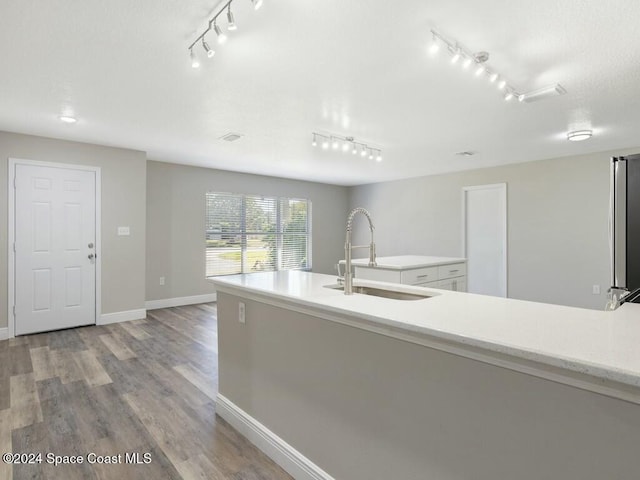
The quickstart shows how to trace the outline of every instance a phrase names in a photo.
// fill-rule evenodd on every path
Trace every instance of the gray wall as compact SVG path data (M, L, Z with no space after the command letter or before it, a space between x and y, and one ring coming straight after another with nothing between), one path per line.
M640 406L465 358L245 298L246 324L237 322L239 297L220 293L218 303L219 353L219 392L335 478L352 480L425 479L454 480L539 479L589 480L638 478L638 446L640 442Z
M144 308L145 262L145 211L146 155L142 152L12 133L0 132L0 156L3 166L0 170L0 224L5 232L0 238L0 328L7 326L7 283L8 261L7 256L8 158L14 158L62 163L88 165L101 167L102 187L102 314ZM117 237L117 226L129 226L132 234L127 237Z
M309 198L312 202L313 271L323 273L334 273L333 265L343 256L344 231L342 226L346 221L348 201L348 189L344 187L188 166L149 161L147 165L147 277L146 300L157 300L206 294L214 291L214 287L205 280L205 244L204 233L205 211L205 192L214 191ZM165 276L165 286L158 285L160 276Z
M462 256L462 187L506 182L508 202L508 296L512 298L600 309L604 308L606 291L610 283L610 265L608 241L609 181L609 158L613 155L637 153L640 148L636 149L554 159L434 176L353 187L350 192L350 207L360 206L370 210L376 227L377 252L379 256L414 254L449 256ZM355 239L366 241L365 225L363 221L356 225ZM601 286L601 295L593 295L591 287L596 284Z

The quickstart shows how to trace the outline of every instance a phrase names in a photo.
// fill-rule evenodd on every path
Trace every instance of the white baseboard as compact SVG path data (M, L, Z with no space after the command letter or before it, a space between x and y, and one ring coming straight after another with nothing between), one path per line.
M217 298L216 293L209 293L211 294L195 295L196 296L178 297L165 299L146 301L145 306L147 310L152 310L156 309L173 307L196 304L212 302L216 302Z
M252 443L297 480L333 480L335 479L285 441L222 395L218 394L216 400L216 413L229 423Z
M96 325L103 325L128 321L133 320L146 318L146 309L136 309L134 310L125 311L103 314L101 314L99 319Z
M9 338L8 328L6 327L2 328L0 328L0 340L4 340Z

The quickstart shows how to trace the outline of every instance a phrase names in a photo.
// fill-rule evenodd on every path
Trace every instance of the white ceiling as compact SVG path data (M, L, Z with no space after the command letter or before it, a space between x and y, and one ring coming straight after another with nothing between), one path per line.
M249 0L234 0L232 4L238 28L210 61L198 45L203 65L198 71L190 67L187 46L196 38L219 3L215 0L82 0L3 0L0 6L0 66L0 129L147 151L149 159L338 184L351 185L539 159L639 146L640 104L640 2L636 0L444 0L395 2L378 0L265 0L262 9L253 12ZM472 50L490 52L489 65L504 75L515 88L525 92L559 82L569 94L536 103L505 102L495 87L450 63L442 51L435 59L427 53L433 27ZM382 163L310 146L313 131L350 136L383 149ZM565 141L568 129L593 128L594 138L578 143ZM61 124L57 116L69 111L79 118L76 125ZM218 138L231 131L245 136L231 144ZM474 157L462 158L453 154L463 150L478 152ZM206 40L214 47L213 33Z

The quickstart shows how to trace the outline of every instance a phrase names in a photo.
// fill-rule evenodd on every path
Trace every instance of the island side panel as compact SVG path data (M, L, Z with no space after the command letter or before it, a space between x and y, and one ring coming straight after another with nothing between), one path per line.
M442 480L549 479L577 480L634 479L640 470L640 406L329 321L220 292L218 297L220 393L337 479L372 480L437 478ZM246 304L246 324L238 323L238 301Z

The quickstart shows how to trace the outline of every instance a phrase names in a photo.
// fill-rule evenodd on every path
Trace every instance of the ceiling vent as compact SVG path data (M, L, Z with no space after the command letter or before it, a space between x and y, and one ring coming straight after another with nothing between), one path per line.
M229 133L219 137L219 138L226 141L231 142L235 141L239 139L243 136L242 134L234 133Z

